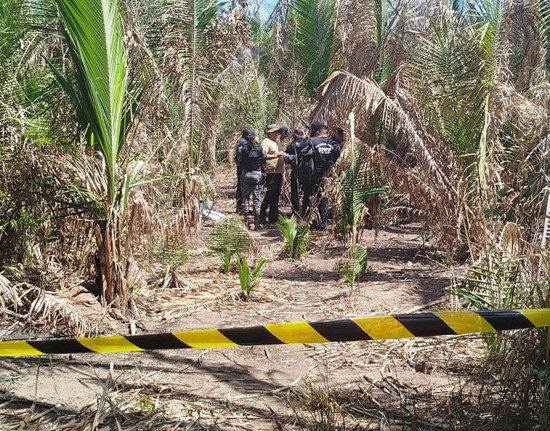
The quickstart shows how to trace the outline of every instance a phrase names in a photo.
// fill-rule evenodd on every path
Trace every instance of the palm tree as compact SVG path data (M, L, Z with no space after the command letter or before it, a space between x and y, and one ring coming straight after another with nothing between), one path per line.
M89 148L101 156L101 168L91 182L100 180L103 184L91 184L97 192L95 196L89 193L87 197L96 199L94 231L98 249L98 268L102 298L106 303L114 303L123 310L127 307L126 270L127 256L123 247L124 239L122 235L126 212L129 191L136 176L138 169L122 174L119 159L131 123L132 105L127 95L127 55L122 39L122 33L117 0L56 0L63 28L64 37L70 52L74 73L73 77L65 77L59 70L54 68L58 81L72 103Z

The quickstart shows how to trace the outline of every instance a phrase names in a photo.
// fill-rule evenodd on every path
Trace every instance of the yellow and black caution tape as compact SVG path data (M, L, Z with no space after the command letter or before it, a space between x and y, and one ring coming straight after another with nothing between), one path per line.
M87 337L68 339L26 340L0 341L0 356L11 356L106 352L139 351L161 349L200 348L300 343L315 343L391 339L430 336L496 332L504 330L550 326L550 309L527 309L522 310L472 311L444 311L429 313L406 314L330 320L288 322L246 327L181 331L168 333L127 336Z

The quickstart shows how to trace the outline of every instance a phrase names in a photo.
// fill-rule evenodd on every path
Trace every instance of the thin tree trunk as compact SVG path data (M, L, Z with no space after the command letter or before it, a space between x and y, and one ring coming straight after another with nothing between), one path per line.
M95 223L94 227L94 231L98 248L98 280L102 303L105 305L114 305L124 314L127 306L127 299L126 278L123 270L125 266L122 253L122 244L118 222L111 219L107 221L102 220Z

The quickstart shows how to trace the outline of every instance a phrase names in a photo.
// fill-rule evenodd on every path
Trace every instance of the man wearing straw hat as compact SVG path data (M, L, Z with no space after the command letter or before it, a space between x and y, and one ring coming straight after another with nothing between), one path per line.
M261 143L267 157L267 162L265 166L266 180L266 192L260 210L260 223L264 224L276 222L279 214L278 207L284 169L284 164L285 154L282 150L282 146L279 140L281 126L277 124L271 124L266 129L267 136Z

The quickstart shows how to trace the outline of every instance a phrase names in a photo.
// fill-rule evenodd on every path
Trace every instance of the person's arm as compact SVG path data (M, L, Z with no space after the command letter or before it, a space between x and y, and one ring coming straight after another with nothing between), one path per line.
M242 162L242 151L243 147L242 146L238 146L236 150L235 157L235 161L236 165L240 167L240 166Z
M337 161L341 154L341 148L339 144L335 141L333 139L331 143L333 148L332 157L333 163L335 163Z
M270 160L278 158L279 156L283 154L283 152L278 150L277 146L275 145L266 144L262 143L263 148L266 153L267 160Z

